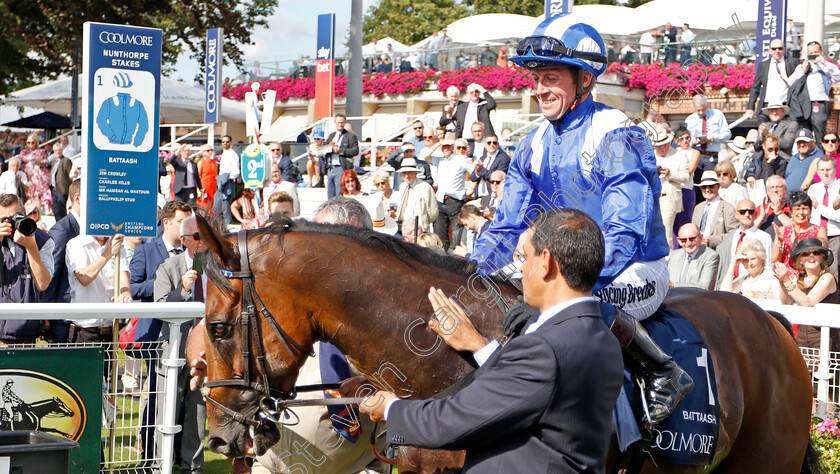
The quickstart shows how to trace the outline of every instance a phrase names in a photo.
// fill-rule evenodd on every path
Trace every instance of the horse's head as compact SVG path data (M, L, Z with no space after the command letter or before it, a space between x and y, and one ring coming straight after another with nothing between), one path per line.
M278 304L277 269L280 253L276 235L261 231L247 238L248 242L239 242L239 236L225 237L198 214L197 221L202 240L208 248L205 269L208 278L204 333L207 364L208 409L210 432L209 446L212 451L234 457L250 454L251 448L259 456L280 439L277 426L261 417L261 402L292 396L299 369L312 349L313 339L311 325L291 309Z
M72 417L74 414L74 412L64 401L57 397L53 397L54 405L55 403L54 411L58 416L65 417Z

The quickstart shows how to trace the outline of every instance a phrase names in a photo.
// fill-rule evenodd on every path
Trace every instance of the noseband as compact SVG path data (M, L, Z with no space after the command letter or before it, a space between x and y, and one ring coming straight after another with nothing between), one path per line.
M243 378L228 379L204 383L206 399L224 413L241 423L256 427L262 424L265 418L276 423L276 413L284 406L283 401L295 398L297 389L287 392L271 389L268 380L268 368L259 319L260 313L270 323L287 353L293 356L298 352L314 357L314 351L308 351L293 339L279 324L261 300L255 288L253 274L250 269L246 230L242 229L238 234L238 246L240 257L240 271L234 272L222 270L223 275L230 279L241 279L243 284L242 292L240 320L242 328L242 356L244 360L244 371ZM215 387L227 387L250 391L263 395L258 408L252 408L244 415L227 407L210 397L210 389ZM257 373L253 378L250 372L250 358L252 350L252 331L254 350L257 362ZM260 380L251 380L258 377Z

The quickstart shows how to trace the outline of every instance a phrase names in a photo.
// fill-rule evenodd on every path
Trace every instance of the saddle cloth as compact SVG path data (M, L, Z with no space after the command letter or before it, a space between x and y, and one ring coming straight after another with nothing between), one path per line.
M661 309L642 323L660 347L674 359L693 379L694 387L677 408L674 414L654 427L650 453L654 461L682 465L707 465L712 463L717 443L719 427L719 414L714 369L707 345L692 324L679 314L669 309ZM614 420L621 450L625 451L628 446L641 438L638 422L642 413L640 388L636 383L631 369L626 364L624 385L614 413ZM602 303L602 313L606 323L611 323L616 310L607 308Z

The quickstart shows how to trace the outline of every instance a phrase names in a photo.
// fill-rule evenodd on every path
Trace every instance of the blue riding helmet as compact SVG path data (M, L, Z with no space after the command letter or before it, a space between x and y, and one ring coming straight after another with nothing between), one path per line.
M548 18L539 24L530 36L523 39L517 47L517 55L510 58L512 62L522 67L533 69L551 67L562 64L579 67L589 72L595 77L599 76L606 68L605 45L599 33L591 25L581 22L574 14L567 13Z

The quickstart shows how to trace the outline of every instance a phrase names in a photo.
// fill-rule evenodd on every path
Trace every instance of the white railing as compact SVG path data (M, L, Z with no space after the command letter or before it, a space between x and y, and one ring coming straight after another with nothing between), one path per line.
M177 303L150 303L128 304L100 303L0 303L0 315L7 320L48 320L71 319L115 319L134 318L147 319L152 318L166 321L169 326L169 351L163 355L162 365L166 367L163 408L164 412L164 425L155 427L163 436L164 441L161 450L162 459L160 469L163 474L170 474L174 463L174 437L182 428L176 424L177 386L179 369L186 363L185 359L179 357L181 335L180 326L183 322L204 316L204 303L181 302ZM112 384L116 385L116 372L112 376ZM111 471L103 465L103 471Z
M837 316L840 305L823 303L810 307L806 307L795 305L785 305L777 300L756 299L752 301L766 311L775 311L784 315L790 323L794 324L821 328L819 355L816 370L813 375L816 380L817 390L817 408L816 415L822 418L826 418L828 409L830 381L834 378L831 368L830 339L830 328L840 328L840 320ZM836 397L831 403L837 405L840 401ZM833 387L836 394L838 387ZM807 350L801 349L803 353ZM832 411L836 413L836 408Z

